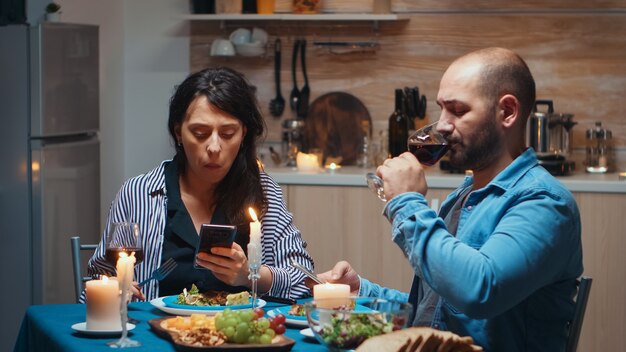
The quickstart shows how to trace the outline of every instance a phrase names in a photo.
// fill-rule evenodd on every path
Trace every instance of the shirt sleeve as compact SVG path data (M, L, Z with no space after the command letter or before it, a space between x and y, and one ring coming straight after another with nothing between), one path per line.
M268 208L261 220L263 234L262 238L263 254L262 263L267 266L272 273L272 283L269 294L273 296L291 298L295 299L310 296L310 291L304 283L305 275L291 265L290 260L294 260L313 271L313 259L306 250L306 243L303 239L300 232L293 223L293 215L287 211L280 187L267 175L262 173L261 181L268 201Z
M448 232L444 223L428 206L423 196L416 193L408 193L400 195L389 201L384 213L392 223L392 238L404 252L416 274L426 281L434 290L464 314L474 318L489 318L504 312L520 302L534 292L556 280L573 256L577 257L577 244L580 238L580 223L577 208L572 204L573 200L545 189L530 189L516 195L483 244L476 248L461 241Z
M373 283L366 279L360 276L359 296L364 297L370 297L379 298L396 301L407 303L409 295L407 293L397 290L380 286L380 285Z

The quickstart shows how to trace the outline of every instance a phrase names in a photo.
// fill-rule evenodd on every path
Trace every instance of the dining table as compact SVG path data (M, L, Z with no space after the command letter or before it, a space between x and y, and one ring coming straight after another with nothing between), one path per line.
M14 349L15 352L28 351L63 352L112 351L107 342L115 340L120 336L95 336L82 333L74 330L71 325L86 321L86 306L82 304L46 304L44 305L32 305L27 309L21 325ZM160 337L153 331L148 322L153 319L171 316L155 307L149 302L131 302L128 307L128 315L139 321L133 330L129 332L129 337L140 342L141 346L128 348L128 352L141 351L176 351L174 344L168 340ZM291 351L326 351L326 348L310 337L305 336L300 333L303 327L287 325L285 336L295 341ZM268 302L264 308L266 312L284 306L278 303ZM206 348L208 352L212 348Z

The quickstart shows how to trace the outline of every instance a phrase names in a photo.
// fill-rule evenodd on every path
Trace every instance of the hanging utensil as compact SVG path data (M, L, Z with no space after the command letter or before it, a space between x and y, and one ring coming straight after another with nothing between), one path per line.
M285 101L281 93L280 81L281 59L281 43L280 39L276 39L275 44L274 56L275 60L275 79L276 93L276 97L270 101L269 109L272 116L276 117L280 117L284 110L285 105Z
M292 73L293 87L290 96L289 100L290 106L293 111L297 111L297 105L299 98L300 94L297 83L296 76L296 66L298 51L300 43L300 40L296 40L294 43L292 54L291 69Z
M306 70L306 40L302 40L300 44L301 54L301 61L302 71L304 79L304 85L300 91L297 106L297 116L300 118L304 118L308 115L309 104L310 90L308 84L308 78Z

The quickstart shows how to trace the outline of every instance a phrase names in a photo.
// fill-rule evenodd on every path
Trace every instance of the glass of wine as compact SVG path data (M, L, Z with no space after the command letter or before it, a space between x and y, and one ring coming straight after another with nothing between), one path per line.
M105 258L111 265L116 266L121 252L128 256L134 255L135 259L135 265L143 260L144 256L141 233L138 224L133 222L122 222L118 223L111 223L105 253ZM118 348L129 347L134 347L142 345L138 341L128 338L127 324L129 320L127 309L128 302L132 296L131 286L133 269L129 269L129 280L120 283L122 297L120 306L121 314L122 335L120 339L108 343L109 346ZM118 279L122 274L118 272Z
M436 121L419 129L410 135L407 142L409 151L417 158L420 163L427 166L431 166L437 163L446 153L450 147L444 136L435 129L439 121ZM387 200L384 193L383 184L383 180L373 172L369 172L366 176L368 187L383 201Z

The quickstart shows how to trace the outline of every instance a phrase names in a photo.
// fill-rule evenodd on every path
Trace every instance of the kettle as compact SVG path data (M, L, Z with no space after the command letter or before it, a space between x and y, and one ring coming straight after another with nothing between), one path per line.
M570 142L572 138L572 127L577 123L573 121L573 114L555 113L552 100L537 100L529 118L528 125L528 146L533 148L536 152L539 160L565 160L570 154L571 149ZM547 112L540 112L538 108L541 104L547 106Z

